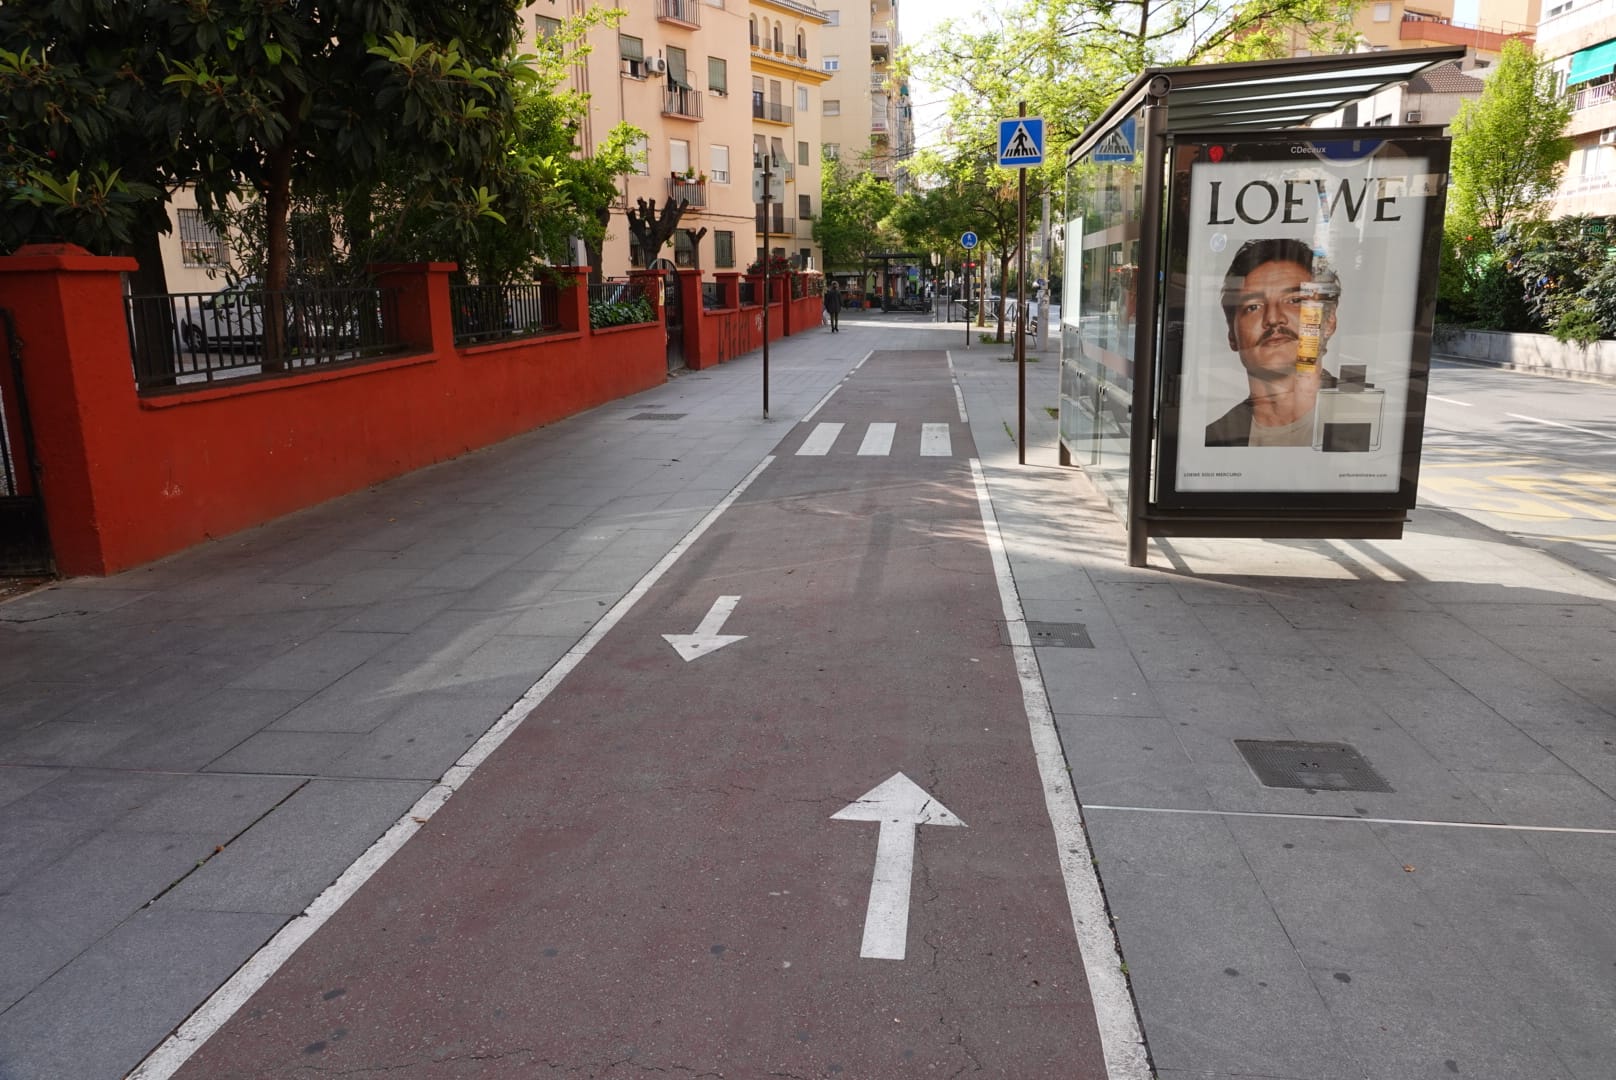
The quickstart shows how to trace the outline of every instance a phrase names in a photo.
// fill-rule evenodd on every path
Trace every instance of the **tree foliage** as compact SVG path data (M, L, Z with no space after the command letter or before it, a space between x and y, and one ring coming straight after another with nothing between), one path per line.
M826 269L849 268L859 265L865 254L890 249L896 242L897 234L888 221L896 205L897 197L892 185L866 169L853 170L837 158L827 154L822 157L821 186L821 212L813 227L814 240L821 246Z
M1454 215L1489 233L1531 218L1556 187L1574 143L1564 134L1570 115L1570 103L1556 92L1554 75L1547 61L1539 60L1528 45L1513 40L1506 42L1497 68L1488 79L1479 101L1463 103L1452 125L1453 139L1450 169L1454 186L1452 197Z

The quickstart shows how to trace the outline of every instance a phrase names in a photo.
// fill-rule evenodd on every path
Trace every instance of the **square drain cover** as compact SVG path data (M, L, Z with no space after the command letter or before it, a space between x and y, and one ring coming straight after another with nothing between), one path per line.
M1032 646L1040 647L1093 648L1093 643L1086 630L1086 625L1079 623L1061 623L1028 621L1026 624ZM1009 639L1007 624L1001 623L1001 634L1005 644L1013 644Z
M1322 743L1276 740L1237 740L1235 744L1260 782L1266 786L1328 791L1394 792L1392 788L1353 747L1343 743Z
M676 420L684 418L687 414L683 413L664 413L647 412L631 415L628 419L633 420L648 420L653 421Z

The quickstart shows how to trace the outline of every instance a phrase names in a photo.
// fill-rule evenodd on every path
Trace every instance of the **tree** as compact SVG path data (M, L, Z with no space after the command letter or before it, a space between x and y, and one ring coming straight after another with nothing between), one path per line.
M666 199L661 211L657 210L657 199L636 199L636 207L626 210L626 219L630 232L641 252L646 266L651 266L659 256L661 251L679 229L679 222L690 204L688 199Z
M1452 126L1451 173L1454 185L1452 214L1459 220L1472 222L1488 235L1531 218L1555 189L1574 142L1564 134L1570 115L1570 102L1556 93L1555 76L1547 61L1539 60L1527 44L1513 40L1506 42L1498 66L1488 79L1479 102L1464 102Z
M825 153L822 157L821 186L821 213L814 223L813 238L821 246L826 269L850 268L861 263L866 254L888 247L895 236L887 221L896 206L897 197L890 183L876 176L867 169L852 171L838 158Z

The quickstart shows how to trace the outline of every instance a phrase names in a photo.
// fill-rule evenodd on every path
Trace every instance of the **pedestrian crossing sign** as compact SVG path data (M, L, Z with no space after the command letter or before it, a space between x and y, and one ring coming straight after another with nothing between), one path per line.
M1018 117L999 121L998 163L1001 167L1010 168L1042 165L1044 157L1044 126L1042 117Z

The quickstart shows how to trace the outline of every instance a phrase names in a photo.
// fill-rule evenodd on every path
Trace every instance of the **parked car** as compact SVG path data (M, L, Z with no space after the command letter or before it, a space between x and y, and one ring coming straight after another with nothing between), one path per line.
M210 295L181 294L174 297L176 323L181 341L193 353L207 350L258 349L263 339L263 292L254 281L248 280L224 288Z

